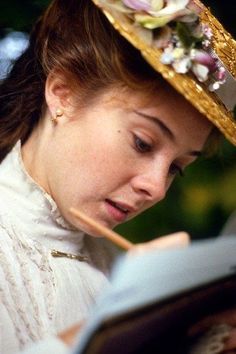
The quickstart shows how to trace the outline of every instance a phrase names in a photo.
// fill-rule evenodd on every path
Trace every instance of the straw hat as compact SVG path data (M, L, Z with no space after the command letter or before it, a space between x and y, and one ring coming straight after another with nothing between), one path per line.
M236 42L204 5L197 0L98 0L92 0L101 9L115 28L134 46L139 49L146 61L157 71L178 91L188 100L218 128L230 142L236 145L236 121L235 117L236 97Z

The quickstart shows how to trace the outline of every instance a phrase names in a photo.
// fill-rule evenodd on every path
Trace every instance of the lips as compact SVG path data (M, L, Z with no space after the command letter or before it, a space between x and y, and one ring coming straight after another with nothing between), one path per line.
M119 203L117 203L111 200L107 199L106 201L109 203L113 206L117 208L122 211L122 212L127 213L129 212L129 208L126 207Z
M108 199L105 200L107 210L110 216L119 222L124 222L127 218L130 213L134 211L134 208L124 203L118 202Z

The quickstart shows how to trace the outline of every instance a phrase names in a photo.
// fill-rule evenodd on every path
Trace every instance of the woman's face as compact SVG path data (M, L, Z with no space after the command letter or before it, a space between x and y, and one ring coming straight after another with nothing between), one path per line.
M132 218L163 199L175 176L183 173L186 166L193 162L200 153L212 128L211 124L204 118L187 102L173 90L166 91L162 89L154 96L147 97L142 93L129 90L117 91L113 89L104 93L88 107L81 109L74 109L69 114L65 113L54 127L49 119L43 132L44 144L39 144L41 151L39 155L40 173L37 169L37 156L33 167L29 168L31 174L53 198L57 204L63 216L72 224L81 228L86 232L95 235L88 227L79 224L69 212L70 207L77 208L104 225L111 228Z

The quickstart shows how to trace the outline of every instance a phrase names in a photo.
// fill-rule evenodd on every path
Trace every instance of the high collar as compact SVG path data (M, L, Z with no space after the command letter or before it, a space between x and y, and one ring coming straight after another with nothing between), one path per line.
M43 244L44 246L64 252L69 252L73 253L82 250L84 233L75 229L67 223L60 213L56 204L49 194L44 191L29 175L26 170L22 159L20 142L18 142L1 164L0 173L0 190L2 207L7 209L13 220L16 227L18 226L27 237Z

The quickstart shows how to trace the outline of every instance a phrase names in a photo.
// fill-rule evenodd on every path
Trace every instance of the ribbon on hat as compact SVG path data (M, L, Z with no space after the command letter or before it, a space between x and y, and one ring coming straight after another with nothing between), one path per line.
M235 106L236 106L236 80L228 70L227 70L224 65L225 71L225 75L226 75L225 79L225 83L218 88L215 92L215 93L217 96L229 111L233 111Z

